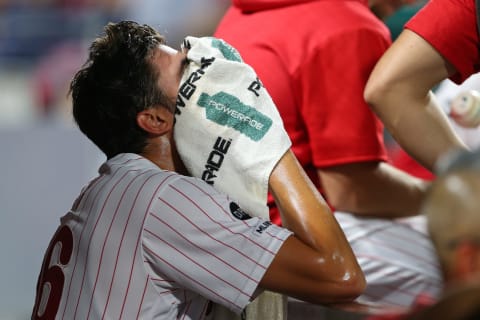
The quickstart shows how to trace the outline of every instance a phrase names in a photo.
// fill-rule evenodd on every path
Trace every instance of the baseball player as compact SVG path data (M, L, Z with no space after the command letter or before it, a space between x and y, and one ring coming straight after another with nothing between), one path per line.
M200 179L189 177L177 153L173 133L175 114L175 101L186 55L165 46L163 37L148 26L125 21L105 27L106 34L92 42L88 61L71 82L74 117L81 131L107 155L107 161L100 167L98 177L85 186L67 214L61 218L61 222L48 247L38 280L36 299L31 319L203 319L213 316L212 301L239 313L265 288L315 303L326 303L352 300L364 290L365 280L345 237L322 198L310 182L290 150L283 156L270 176L269 186L282 212L288 230L246 213L235 202Z

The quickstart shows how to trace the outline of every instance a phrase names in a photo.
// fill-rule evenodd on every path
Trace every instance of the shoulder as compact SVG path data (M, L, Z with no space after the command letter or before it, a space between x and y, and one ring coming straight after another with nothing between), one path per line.
M415 33L421 37L427 42L449 62L455 67L458 73L451 78L458 83L464 80L472 74L478 71L479 58L478 45L479 40L477 31L476 20L475 0L430 0L422 9L405 24L405 28Z

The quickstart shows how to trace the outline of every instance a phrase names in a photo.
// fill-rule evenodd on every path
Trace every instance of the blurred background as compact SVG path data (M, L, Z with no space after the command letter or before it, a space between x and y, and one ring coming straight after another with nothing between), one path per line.
M127 19L151 25L165 35L170 46L178 48L185 35L200 36L210 36L229 3L228 0L0 0L0 220L0 252L2 264L0 270L0 319L29 319L35 295L35 285L45 249L62 215L66 213L83 185L96 175L98 166L106 159L102 153L80 133L72 121L67 93L69 82L75 72L85 61L88 46L95 37L101 34L106 23Z

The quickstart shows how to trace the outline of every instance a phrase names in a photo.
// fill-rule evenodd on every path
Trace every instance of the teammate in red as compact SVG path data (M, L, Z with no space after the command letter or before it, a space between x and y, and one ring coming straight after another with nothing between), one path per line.
M173 135L177 92L186 58L185 52L178 52L164 45L162 36L150 27L132 22L122 22L106 26L106 35L93 41L87 63L76 75L71 85L74 117L81 131L107 155L107 161L99 168L99 175L84 188L68 213L61 218L61 223L47 250L37 286L37 295L31 319L203 319L211 313L210 301L220 304L238 313L264 288L316 303L326 303L352 300L361 293L365 284L362 272L342 232L319 193L313 187L290 150L282 157L270 177L269 186L282 212L288 230L247 214L234 202L200 179L189 177L177 153Z
M440 108L431 89L441 81L448 78L457 83L461 83L471 75L480 70L480 57L475 0L431 0L406 24L405 28L375 67L369 79L364 96L400 145L420 163L429 169L433 169L440 156L451 149L457 148L466 149L465 145L452 128L444 113Z
M367 288L360 300L408 307L419 292L428 291L434 296L441 289L441 277L433 249L425 232L416 230L417 222L404 223L393 219L417 214L427 183L395 168L388 163L383 138L383 126L363 99L363 91L371 70L391 43L389 31L382 21L376 17L369 6L374 6L376 12L385 12L384 8L394 8L400 1L328 0L235 0L217 27L215 36L224 39L239 51L245 61L253 67L278 108L292 142L292 149L305 170L332 207L336 210L335 215L351 244L367 279ZM280 217L272 199L271 220L280 224Z

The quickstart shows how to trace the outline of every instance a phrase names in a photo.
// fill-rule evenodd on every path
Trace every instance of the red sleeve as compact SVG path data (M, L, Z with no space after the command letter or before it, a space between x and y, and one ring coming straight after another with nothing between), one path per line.
M349 29L340 35L336 34L326 39L326 43L322 43L320 48L313 48L309 60L303 63L302 77L299 86L305 101L302 101L302 112L310 137L314 166L322 167L352 162L378 160L383 161L387 159L386 152L383 141L383 126L370 109L363 98L363 92L366 82L373 67L390 43L388 31L369 28L356 29Z
M457 83L461 83L472 74L480 71L479 64L480 60L479 51L479 38L477 33L475 7L474 0L430 0L419 12L406 23L405 28L410 30L418 34L428 42L447 60L457 69L457 73L451 77L451 80Z

